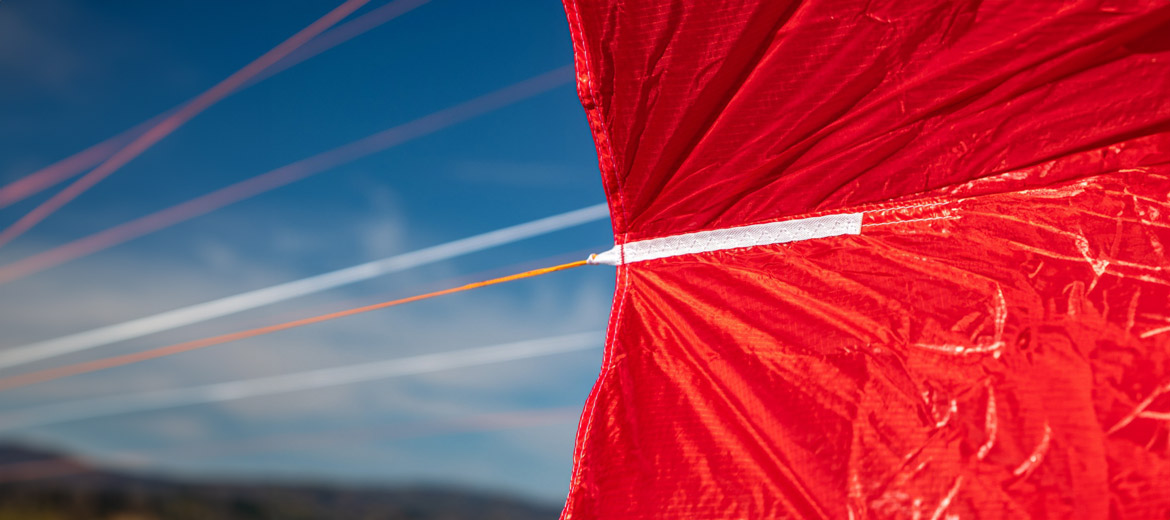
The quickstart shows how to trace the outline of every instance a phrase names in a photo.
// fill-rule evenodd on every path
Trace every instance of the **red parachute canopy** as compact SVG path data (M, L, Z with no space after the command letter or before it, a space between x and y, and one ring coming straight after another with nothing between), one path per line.
M564 0L576 52L579 92L595 137L618 245L605 258L617 266L617 287L602 371L581 422L565 519L624 518L1166 518L1170 501L1170 1L893 0L732 1Z

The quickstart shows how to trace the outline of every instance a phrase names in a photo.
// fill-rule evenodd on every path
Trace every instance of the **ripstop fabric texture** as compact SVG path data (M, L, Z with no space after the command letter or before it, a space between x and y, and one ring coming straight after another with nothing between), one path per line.
M860 233L621 262L601 373L579 424L571 486L562 519L897 518L1165 518L1170 512L1170 78L1170 1L844 0L782 1L564 0L574 45L579 93L596 143L617 246L673 236L830 215L861 214Z

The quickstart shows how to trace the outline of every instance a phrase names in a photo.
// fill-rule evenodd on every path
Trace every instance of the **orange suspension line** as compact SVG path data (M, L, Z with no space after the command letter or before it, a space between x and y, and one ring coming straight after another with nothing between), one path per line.
M116 356L0 378L0 391L116 367L177 354L206 347L276 332L408 303L560 271L586 265L586 259L549 267L541 268L442 290L321 315L286 322L157 348L135 353Z

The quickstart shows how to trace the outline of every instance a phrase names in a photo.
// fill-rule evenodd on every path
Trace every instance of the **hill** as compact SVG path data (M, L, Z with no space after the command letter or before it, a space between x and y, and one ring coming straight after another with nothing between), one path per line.
M0 520L259 520L263 519L298 520L338 519L356 520L549 520L557 518L560 509L487 493L436 487L407 487L383 488L304 484L281 484L187 481L92 468L80 460L47 451L9 445L0 447Z

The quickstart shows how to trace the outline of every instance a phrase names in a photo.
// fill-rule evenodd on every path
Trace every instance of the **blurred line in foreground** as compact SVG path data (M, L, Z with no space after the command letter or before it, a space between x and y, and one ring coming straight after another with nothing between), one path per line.
M579 260L569 263L532 270L436 291L300 319L223 334L135 352L76 363L0 378L0 391L113 368L188 352L199 349L355 315L455 293L533 277L587 265L587 260Z
M0 188L0 208L4 208L75 176L110 157L117 151L131 142L146 130L166 118L172 112L167 112L139 124L112 137L14 181Z
M0 284L10 282L61 264L166 228L223 207L407 142L540 94L569 83L573 78L572 66L564 66L446 109L441 110L350 143L236 183L179 204L24 258L0 267Z
M75 176L105 160L149 129L168 117L184 105L180 105L169 110L97 144L27 175L0 188L0 209L4 208ZM319 35L240 85L228 95L241 91L371 30L431 1L429 0L396 0L370 11Z
M503 277L510 274L533 270L552 265L557 265L588 257L592 253L609 249L613 244L599 244L592 247L579 249L569 252L511 263L502 266L449 277L438 280L430 280L411 285L407 288L391 291L379 291L378 295L359 298L348 298L314 304L274 315L270 319L277 323L281 323L302 320L316 316L340 312L349 309L366 307L398 298L403 294L420 294L434 292L447 288L465 285L478 281ZM219 330L234 331L253 327L256 321L255 317L244 315L235 315L235 319L226 319L220 322L221 326Z
M235 91L262 71L369 2L369 0L348 0L342 4L199 95L148 129L104 161L0 232L0 248L27 231L72 200L113 173L202 112Z
M21 365L66 354L90 349L173 329L335 288L380 276L442 261L606 218L608 213L605 203L592 206L374 261L261 289L255 290L138 319L57 338L10 348L0 351L0 369ZM10 388L30 383L22 381L23 375L0 378L0 388Z
M75 421L127 414L317 389L464 368L535 358L601 347L605 331L592 331L581 333L387 360L206 385L77 400L17 410L0 415L0 431L20 430Z

